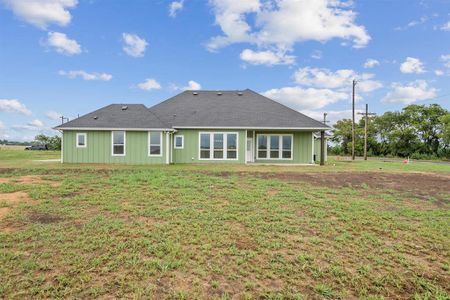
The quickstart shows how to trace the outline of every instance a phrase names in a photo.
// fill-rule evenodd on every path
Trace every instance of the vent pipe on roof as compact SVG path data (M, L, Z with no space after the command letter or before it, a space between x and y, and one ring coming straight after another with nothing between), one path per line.
M120 108L123 110L127 110L128 108L129 107L125 105Z
M93 117L95 121L96 120L99 118L96 116Z
M193 92L193 95L198 95L198 92Z
M219 96L222 95L222 92L217 92L218 97Z
M243 92L238 92L237 94L240 96L244 95L243 94Z

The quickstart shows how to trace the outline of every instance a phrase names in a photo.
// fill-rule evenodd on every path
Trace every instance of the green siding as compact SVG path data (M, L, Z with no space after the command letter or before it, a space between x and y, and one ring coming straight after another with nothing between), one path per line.
M301 132L297 131L295 132L291 131L273 132L268 132L256 131L255 134L254 146L256 152L257 134L293 134L293 160L280 160L262 159L260 160L256 159L256 153L255 154L255 162L258 163L297 164L309 164L313 163L312 157L313 137L313 132Z
M320 138L316 138L314 142L314 151L316 162L319 162L320 160L320 156L321 140ZM326 143L325 146L325 161L327 161L327 145ZM327 144L327 139L325 137L325 141Z
M114 163L137 164L162 164L166 163L166 133L163 134L162 157L148 157L148 132L144 131L126 131L126 156L112 156L112 150L111 131L73 131L65 130L63 134L63 161L66 163ZM172 163L245 163L246 155L246 130L219 130L179 129L175 135L184 135L184 149L172 149ZM238 132L238 160L199 160L199 132ZM281 131L277 132L259 131L255 131L255 136L260 133L289 134L293 134L294 138L293 143L293 160L255 160L256 163L304 164L308 164L313 163L312 159L313 147L312 132L298 131ZM76 132L87 133L87 148L76 148ZM253 137L253 131L248 129L248 136ZM256 138L253 145L256 151ZM172 142L174 135L170 135Z
M166 162L165 156L166 152L165 137L164 133L162 137L162 157L148 157L148 132L144 131L126 131L126 156L112 156L112 148L111 131L63 131L63 162L72 163L114 163L137 164L162 164ZM87 148L76 148L76 132L83 132L87 133Z
M184 135L184 149L173 149L173 162L176 163L245 163L245 130L205 130L187 129L177 130L176 135ZM238 160L199 160L199 132L238 132Z

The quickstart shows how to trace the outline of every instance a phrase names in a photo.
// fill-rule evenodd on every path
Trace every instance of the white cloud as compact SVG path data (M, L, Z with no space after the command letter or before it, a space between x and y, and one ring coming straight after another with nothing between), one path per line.
M108 81L112 79L112 75L107 73L95 73L97 72L89 73L88 72L81 70L76 70L68 71L60 70L58 73L59 75L68 77L69 78L75 78L79 77L85 80L91 81L95 80L104 81Z
M138 35L129 33L123 33L122 36L123 41L125 44L123 47L123 51L130 56L135 57L143 57L145 52L146 48L148 45L147 41L144 39L139 37Z
M353 79L357 79L359 90L362 92L367 93L382 87L381 82L372 79L375 75L366 73L358 74L354 71L350 69L341 69L334 72L325 68L315 68L305 67L297 70L294 75L294 79L297 84L305 86L309 86L318 88L337 89L343 89L348 90L352 83Z
M173 1L169 6L169 16L174 17L176 17L177 12L182 10L183 8L184 0L180 0L182 1Z
M161 89L161 85L154 79L149 79L151 78L147 79L144 82L140 83L137 85L140 89L149 91L150 90L157 89Z
M319 50L315 50L311 55L311 58L316 59L321 59L323 55L322 53L323 52Z
M349 95L347 93L335 91L330 89L317 89L313 88L291 87L284 87L282 88L269 90L263 93L266 97L277 100L277 101L298 110L303 109L318 109L330 104L340 101L344 100L349 99Z
M201 90L201 84L198 83L198 82L191 80L189 81L188 82L188 86L181 88L184 90Z
M46 117L52 120L60 120L60 119L62 115L63 114L55 111L49 111L45 113Z
M340 0L321 0L309 1L287 0L273 2L256 0L210 0L215 16L216 24L220 26L223 34L212 38L206 46L211 50L216 50L230 44L244 42L256 44L260 46L274 46L281 50L291 49L295 43L310 40L324 42L334 38L338 38L353 41L354 47L358 48L366 46L370 38L363 26L355 24L356 13L350 9L348 3ZM254 27L247 20L248 15L255 18Z
M80 54L82 51L80 44L75 40L71 39L68 38L66 34L58 32L49 32L48 34L47 45L51 46L52 47L59 53L69 55L73 55Z
M450 68L450 54L446 54L448 55L441 55L440 60L444 62L444 65L446 68Z
M448 23L443 24L440 28L441 30L446 31L450 31L450 21L446 22Z
M0 129L5 129L6 127L2 121L0 121Z
M439 76L443 76L444 74L445 73L441 70L436 70L434 71L435 75Z
M364 68L372 68L379 65L380 64L378 60L374 59L367 59L365 63L364 64Z
M241 60L242 60L253 65L265 65L269 66L281 64L291 64L295 63L295 57L281 52L263 51L256 52L250 49L246 49L241 52L240 56Z
M411 57L407 57L405 61L401 64L400 69L401 72L404 73L414 73L418 74L423 73L425 72L423 63L418 59L416 58Z
M26 115L31 115L31 111L27 109L27 107L22 103L15 99L0 99L0 111L7 112L13 112L20 113Z
M416 102L435 98L436 96L437 89L430 87L426 81L422 80L417 80L404 85L397 83L393 83L391 87L392 89L382 100L382 102L399 103L407 104L411 104Z
M42 121L37 119L35 119L25 124L27 125L14 125L10 128L17 130L28 130L37 131L44 130L48 129Z
M71 16L69 9L75 8L78 2L77 0L3 0L7 8L11 9L16 16L25 21L39 28L44 29L50 24L53 23L61 26L65 26L69 24L71 20Z
M413 27L423 24L429 20L429 17L425 16L422 16L419 20L415 20L411 21L405 26L400 26L395 28L395 30L406 30Z

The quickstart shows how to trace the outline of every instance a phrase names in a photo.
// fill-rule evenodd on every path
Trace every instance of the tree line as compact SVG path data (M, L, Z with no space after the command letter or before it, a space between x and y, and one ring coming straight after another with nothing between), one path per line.
M443 158L450 159L450 115L449 111L437 104L432 104L428 105L409 105L405 107L400 111L389 111L379 116L373 116L369 117L368 128L368 156L385 156L408 157L415 159L430 159ZM343 155L351 155L352 147L352 121L349 119L338 120L333 127L333 135L331 139L334 143L330 149L332 154ZM355 130L356 138L355 147L356 155L363 155L364 147L364 132L365 120L364 118L355 124Z

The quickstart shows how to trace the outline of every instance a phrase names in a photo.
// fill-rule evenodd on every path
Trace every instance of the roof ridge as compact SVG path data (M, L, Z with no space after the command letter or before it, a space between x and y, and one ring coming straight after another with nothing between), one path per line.
M147 108L147 112L148 112L155 116L160 122L166 126L168 126L168 128L171 127L169 128L173 128L173 125L167 124L166 123L166 122L161 119L156 113L151 110L149 109L151 108Z

